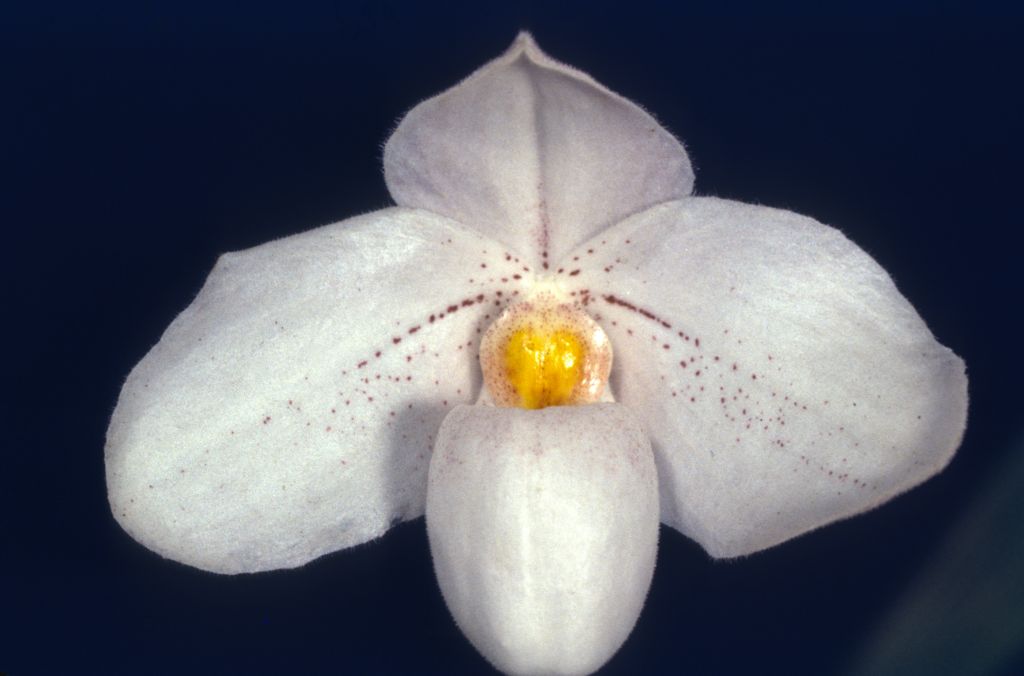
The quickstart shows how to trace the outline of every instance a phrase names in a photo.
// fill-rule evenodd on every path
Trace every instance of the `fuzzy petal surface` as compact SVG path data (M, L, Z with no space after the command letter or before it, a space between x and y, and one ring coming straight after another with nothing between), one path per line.
M650 445L637 420L626 408L615 403L526 410L477 405L457 407L443 422L431 462L427 504L427 525L435 569L444 598L462 631L494 666L508 673L588 673L599 668L618 650L637 620L650 583L656 556L659 514L656 471Z
M655 204L690 194L694 175L682 145L641 108L604 88L587 75L546 56L528 34L522 33L504 55L486 65L453 88L418 105L406 115L386 145L384 155L385 178L393 198L400 205L427 209L465 223L522 255L539 272L589 237L627 216Z
M612 341L616 359L611 379L616 399L637 413L651 437L660 476L663 521L698 541L714 557L733 557L758 551L825 524L874 507L942 470L960 443L966 422L967 384L964 362L938 342L883 269L838 231L791 212L711 198L691 198L653 208L622 223L574 253L580 270L566 282L582 293Z
M410 209L389 209L221 257L197 297L128 376L108 430L106 460L109 500L116 519L134 538L165 557L224 574L298 566L318 556L375 538L397 522L424 514L427 466L435 436L446 413L457 403L475 400L481 383L476 355L479 332L497 310L492 277L468 278L464 271L486 259L496 275L509 263L483 238L439 216Z

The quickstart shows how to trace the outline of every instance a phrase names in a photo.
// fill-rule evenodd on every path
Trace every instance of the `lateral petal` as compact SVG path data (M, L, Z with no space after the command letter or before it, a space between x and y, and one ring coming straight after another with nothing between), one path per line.
M164 556L215 572L234 573L297 566L321 555L377 537L396 522L424 514L427 465L437 429L450 407L476 398L481 382L475 354L479 331L499 309L495 278L508 263L494 244L444 218L420 211L392 208L221 257L196 299L174 322L127 379L108 430L106 456L109 499L116 519L135 539ZM491 274L472 276L485 260Z
M506 673L589 673L599 668L620 648L638 618L653 574L658 536L658 500L656 471L648 440L631 412L619 404L595 404L529 410L478 405L457 407L442 424L431 463L427 499L427 525L436 574L447 605L466 636L491 663Z
M730 557L756 552L827 523L872 508L942 470L958 447L966 424L967 383L963 361L937 341L882 268L836 230L791 212L711 198L693 198L656 207L613 228L579 251L582 269L573 278L611 339L616 359L611 379L616 399L639 414L652 438L661 482L662 520L701 543L713 557Z
M424 208L462 222L526 256L535 270L543 269L589 237L629 215L654 204L690 194L694 176L683 146L638 106L602 87L587 75L547 57L528 34L522 33L504 55L481 68L455 87L418 105L406 115L384 148L385 177L390 191L398 205Z

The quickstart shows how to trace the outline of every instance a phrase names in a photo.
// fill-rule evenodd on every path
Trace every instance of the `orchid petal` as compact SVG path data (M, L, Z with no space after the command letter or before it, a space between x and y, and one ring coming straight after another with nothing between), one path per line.
M160 554L211 571L234 573L297 566L325 553L378 537L396 522L424 514L427 464L436 432L451 405L476 399L481 375L475 357L478 334L496 310L491 278L466 279L465 267L487 259L496 275L507 262L482 237L431 213L392 208L222 257L197 297L128 377L109 428L106 453L109 499L116 518L133 537Z
M628 409L615 403L531 410L482 406L458 406L443 422L431 462L427 503L427 525L436 574L449 609L468 639L494 666L508 673L590 673L616 653L637 620L653 574L658 537L658 501L656 468L646 435Z
M835 520L869 509L921 482L944 467L959 444L965 427L967 399L964 363L938 343L883 269L839 232L795 213L712 198L693 198L652 208L605 233L576 253L582 270L572 278L613 342L616 360L611 378L617 400L637 411L651 436L660 475L663 521L696 540L715 557L739 556L763 549Z
M690 194L694 177L684 148L645 111L593 81L590 77L543 54L529 35L522 33L504 55L486 65L453 88L419 105L407 114L386 145L384 155L385 178L393 198L400 205L427 209L466 224L525 256L534 270L540 270L601 230L646 207Z

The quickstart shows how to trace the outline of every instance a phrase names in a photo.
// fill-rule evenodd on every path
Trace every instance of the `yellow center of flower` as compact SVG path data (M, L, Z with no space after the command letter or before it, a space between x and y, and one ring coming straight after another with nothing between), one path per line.
M562 329L551 330L519 329L509 338L505 351L506 378L519 396L520 407L531 409L568 404L580 380L582 366L585 355L584 347L579 337L572 332Z
M495 405L536 409L552 406L581 404L599 401L607 381L612 359L611 349L604 331L576 304L559 301L552 293L542 292L527 301L510 306L488 330L482 339L480 356L485 385Z

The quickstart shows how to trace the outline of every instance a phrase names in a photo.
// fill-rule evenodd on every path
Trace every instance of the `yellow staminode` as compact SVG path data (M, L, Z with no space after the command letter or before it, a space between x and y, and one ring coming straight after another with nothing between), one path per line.
M560 301L552 294L540 293L529 300L510 306L488 330L481 341L480 359L486 388L496 405L536 409L552 406L592 403L600 400L611 366L611 349L604 331L576 304Z
M522 329L512 334L507 344L505 352L506 374L511 385L518 394L521 407L529 409L536 409L569 403L580 379L585 350L579 338L568 330Z

